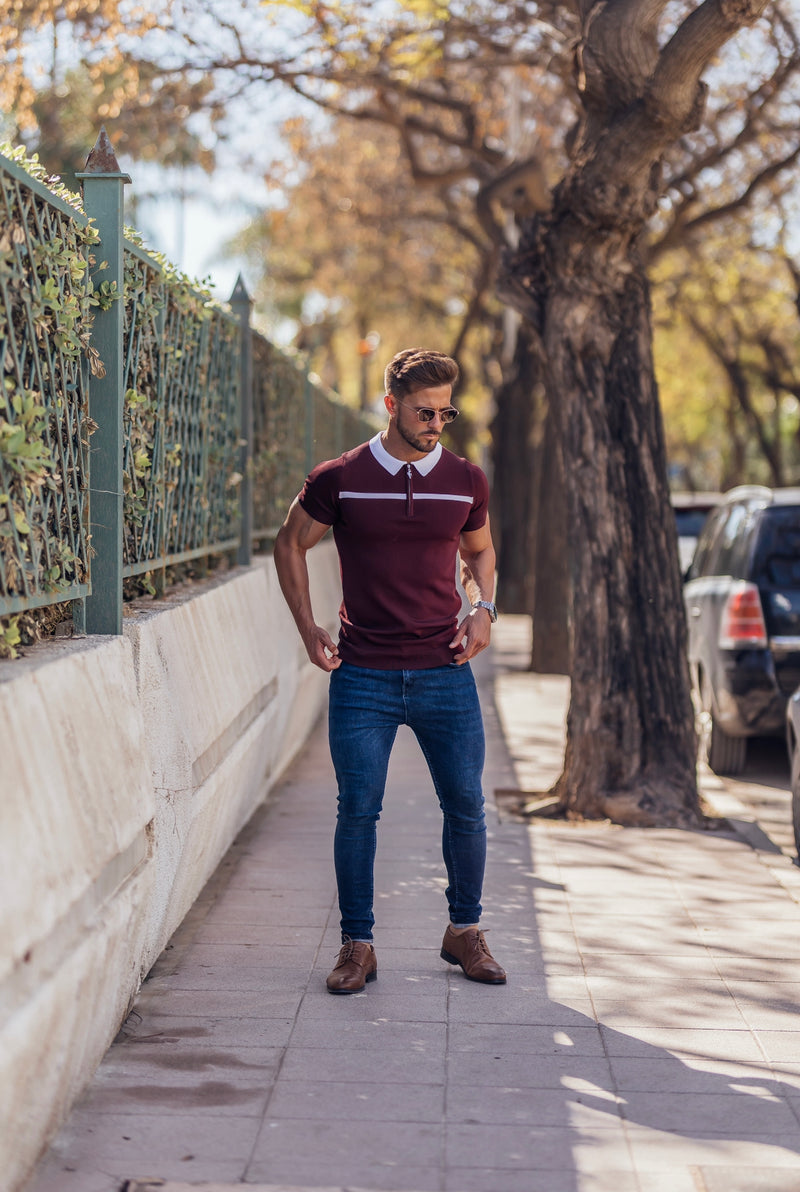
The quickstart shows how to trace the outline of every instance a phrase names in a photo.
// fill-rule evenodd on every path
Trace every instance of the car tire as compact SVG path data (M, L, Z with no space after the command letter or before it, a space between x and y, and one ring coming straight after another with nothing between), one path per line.
M699 754L713 772L721 776L735 776L741 774L745 765L747 749L747 738L731 736L719 726L714 714L711 687L707 678L704 674L701 679L700 708L698 719L698 736Z

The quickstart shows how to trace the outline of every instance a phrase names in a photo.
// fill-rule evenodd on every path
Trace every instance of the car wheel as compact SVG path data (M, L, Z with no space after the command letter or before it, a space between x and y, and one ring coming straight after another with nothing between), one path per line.
M736 776L742 772L745 765L748 738L731 736L720 727L714 716L711 688L709 680L704 674L701 681L700 706L697 720L699 751L700 758L706 762L710 769L719 775Z

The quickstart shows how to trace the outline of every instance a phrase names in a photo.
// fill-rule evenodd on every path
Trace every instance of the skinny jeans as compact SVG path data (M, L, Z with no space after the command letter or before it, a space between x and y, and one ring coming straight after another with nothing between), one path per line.
M406 723L413 731L425 757L443 816L442 851L448 882L446 894L451 922L461 925L479 922L486 853L486 830L481 782L485 751L483 723L473 674L468 663L413 670L379 670L343 663L330 675L329 744L338 786L338 806L334 848L342 936L371 941L374 922L374 867L378 822L382 808L389 761L398 726Z

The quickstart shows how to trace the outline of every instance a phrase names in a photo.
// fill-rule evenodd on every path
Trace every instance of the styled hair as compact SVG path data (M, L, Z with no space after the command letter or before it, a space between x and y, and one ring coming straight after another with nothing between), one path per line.
M408 396L421 389L432 388L448 384L454 386L459 376L459 367L453 359L440 352L418 348L402 350L390 361L385 371L385 391L398 399Z

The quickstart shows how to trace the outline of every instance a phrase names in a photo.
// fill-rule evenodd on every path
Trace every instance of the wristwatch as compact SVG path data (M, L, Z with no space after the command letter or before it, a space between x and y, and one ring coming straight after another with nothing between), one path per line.
M497 610L495 604L492 602L481 600L477 600L472 605L472 609L483 608L489 612L491 622L494 623L497 621Z

